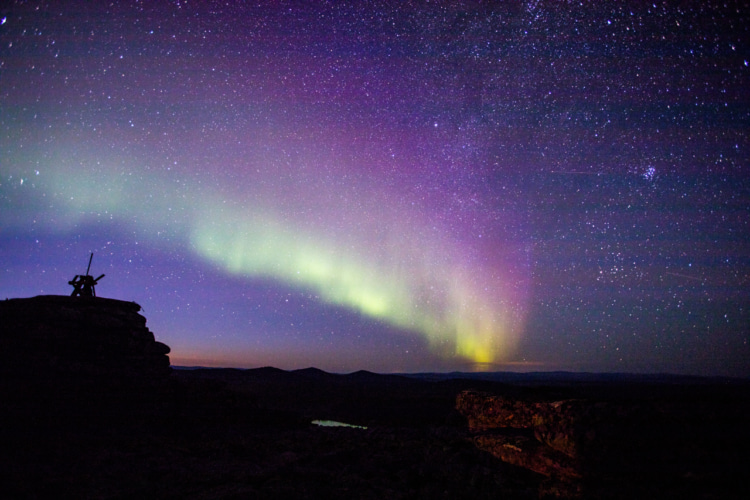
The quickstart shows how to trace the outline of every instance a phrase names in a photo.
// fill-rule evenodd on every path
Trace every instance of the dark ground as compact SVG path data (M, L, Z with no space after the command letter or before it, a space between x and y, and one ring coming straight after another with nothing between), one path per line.
M642 457L672 457L673 464L649 463L648 484L622 485L616 480L582 494L589 497L636 498L646 493L664 498L747 498L748 442L747 416L750 405L750 384L746 381L671 378L538 376L505 377L504 381L404 377L361 372L339 376L312 369L290 372L269 368L250 370L207 369L176 370L163 382L129 383L113 380L3 380L0 467L4 498L185 498L198 499L263 498L539 498L549 480L540 474L504 463L474 446L464 417L455 410L456 395L468 388L529 400L608 399L669 408L674 422L660 422L659 434L646 429ZM310 423L315 419L330 419L368 427L364 429L318 427ZM663 453L672 446L676 453Z

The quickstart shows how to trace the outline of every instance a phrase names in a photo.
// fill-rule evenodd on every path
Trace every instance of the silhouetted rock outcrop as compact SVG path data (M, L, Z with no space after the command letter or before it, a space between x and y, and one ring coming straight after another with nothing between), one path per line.
M137 303L96 297L39 296L31 298L0 301L0 372L5 377L41 380L59 378L72 378L125 379L129 380L162 378L170 373L169 347L157 341L146 326L146 319L138 313L141 308Z

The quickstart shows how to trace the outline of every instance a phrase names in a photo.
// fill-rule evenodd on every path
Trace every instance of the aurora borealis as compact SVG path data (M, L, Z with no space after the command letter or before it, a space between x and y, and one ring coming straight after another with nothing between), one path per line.
M747 13L741 4L696 5L538 2L259 2L175 2L154 3L16 2L0 11L0 290L5 297L70 293L67 281L84 271L89 252L94 252L93 274L106 273L97 294L140 303L157 338L171 346L174 365L317 367L330 371L565 370L657 372L749 376L748 292L750 199Z

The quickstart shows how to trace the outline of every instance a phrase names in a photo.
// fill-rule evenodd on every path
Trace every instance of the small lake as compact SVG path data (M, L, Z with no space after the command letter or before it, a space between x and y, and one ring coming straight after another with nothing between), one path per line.
M314 425L325 427L344 427L362 429L367 429L367 427L363 426L349 424L341 422L330 420L313 420L311 423Z

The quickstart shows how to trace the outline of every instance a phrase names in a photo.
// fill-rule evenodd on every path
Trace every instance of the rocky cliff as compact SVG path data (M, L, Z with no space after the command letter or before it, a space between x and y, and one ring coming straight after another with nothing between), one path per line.
M96 297L38 296L24 299L11 299L0 302L0 373L5 378L21 377L25 380L48 380L64 378L113 379L133 380L162 378L170 373L169 347L157 341L146 326L146 319L138 312L142 309L137 303Z

